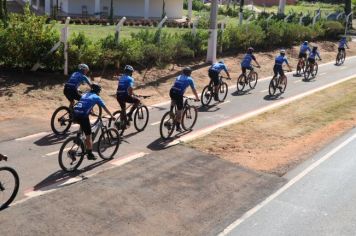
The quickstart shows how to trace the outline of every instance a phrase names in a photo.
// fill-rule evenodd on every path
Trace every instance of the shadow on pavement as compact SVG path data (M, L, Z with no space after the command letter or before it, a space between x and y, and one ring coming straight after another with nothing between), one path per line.
M283 99L282 94L283 93L279 93L279 94L271 96L272 95L266 95L264 98L264 100L271 101L280 100L278 99Z
M198 107L198 112L215 112L220 110L222 108L215 106L218 104L213 104L215 105L203 106Z
M46 146L55 145L64 142L72 133L73 132L62 135L50 134L43 137L34 142L37 146Z
M233 96L239 96L248 95L252 93L250 92L254 89L248 89L244 91L235 91L232 93L230 94Z

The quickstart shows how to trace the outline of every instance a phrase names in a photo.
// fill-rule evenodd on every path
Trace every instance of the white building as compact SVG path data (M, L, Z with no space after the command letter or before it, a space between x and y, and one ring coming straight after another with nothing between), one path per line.
M143 18L147 19L150 18L159 18L162 16L163 6L163 1L165 1L165 9L166 15L170 18L183 18L183 0L113 0L113 9L114 17L122 17L120 16ZM35 9L49 15L51 14L51 9L58 4L61 15L68 16L76 16L87 17L94 16L98 17L103 16L108 16L110 12L110 8L111 0L19 0L22 1L29 1L31 6Z

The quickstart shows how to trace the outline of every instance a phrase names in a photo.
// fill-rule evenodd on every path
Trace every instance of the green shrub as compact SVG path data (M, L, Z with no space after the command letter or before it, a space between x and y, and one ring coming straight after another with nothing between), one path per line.
M344 28L342 24L340 22L336 21L327 21L323 23L322 27L325 31L325 37L331 39L337 39L337 36L340 34L344 33Z

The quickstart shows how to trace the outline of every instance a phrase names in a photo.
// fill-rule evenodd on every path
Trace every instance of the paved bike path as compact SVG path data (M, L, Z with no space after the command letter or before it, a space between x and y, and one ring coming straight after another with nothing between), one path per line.
M0 150L4 153L8 154L11 158L8 164L16 168L21 178L21 187L17 200L27 197L24 192L28 193L34 190L39 190L46 186L51 185L50 189L59 187L64 182L72 181L71 178L83 178L96 172L112 167L114 164L98 161L94 162L84 161L81 166L82 172L73 176L62 172L59 167L57 159L59 149L66 137L57 137L49 132L17 140L12 140L0 143ZM268 95L268 88L269 80L260 80L255 89L250 91L243 95L237 94L234 89L230 89L226 102L213 106L208 109L200 109L198 120L194 129L195 131L209 127L225 120L240 116L268 106L301 94L311 90L316 89L342 79L356 74L356 68L353 66L356 62L356 57L346 59L344 66L336 66L330 64L319 67L319 74L316 79L309 82L302 82L301 78L288 76L288 84L286 93L276 99L271 99ZM166 143L162 143L159 137L159 122L162 116L168 109L168 105L160 105L150 111L150 121L145 131L141 133L133 133L132 128L127 134L119 149L116 160L138 153L155 153L165 147Z

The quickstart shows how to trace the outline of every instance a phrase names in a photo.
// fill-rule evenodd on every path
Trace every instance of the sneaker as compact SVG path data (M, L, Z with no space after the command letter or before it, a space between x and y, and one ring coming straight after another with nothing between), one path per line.
M182 132L184 131L181 129L182 128L177 126L176 129L176 131L181 133Z
M214 94L214 101L219 101L218 94Z
M95 155L91 152L89 153L87 153L87 159L90 160L96 160L97 159Z

